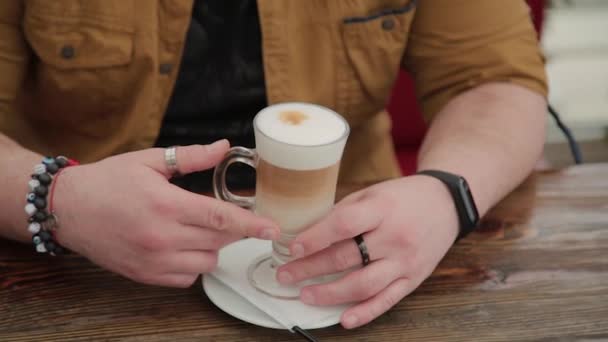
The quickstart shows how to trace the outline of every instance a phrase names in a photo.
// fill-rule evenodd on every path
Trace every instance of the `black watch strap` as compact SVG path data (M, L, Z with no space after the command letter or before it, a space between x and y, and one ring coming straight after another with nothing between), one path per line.
M434 177L444 183L451 193L458 215L460 225L458 239L463 238L475 229L479 221L479 216L477 208L471 192L467 182L463 177L447 172L436 170L424 170L417 173L418 174Z

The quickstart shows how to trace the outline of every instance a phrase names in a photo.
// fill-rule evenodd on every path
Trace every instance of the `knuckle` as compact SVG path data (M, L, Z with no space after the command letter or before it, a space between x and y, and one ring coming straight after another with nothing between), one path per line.
M140 234L135 240L136 245L142 250L149 252L156 252L165 250L168 248L169 244L166 238L162 234L155 232L149 231Z
M149 198L149 204L148 206L150 211L154 213L163 217L176 217L178 209L176 205L166 197L159 196L156 194L150 194Z
M400 250L402 250L404 246L409 246L412 244L410 235L407 232L403 231L393 235L392 241L395 246L396 247Z
M222 208L219 204L215 204L208 209L207 216L207 221L210 226L218 230L226 230L229 223L229 219Z

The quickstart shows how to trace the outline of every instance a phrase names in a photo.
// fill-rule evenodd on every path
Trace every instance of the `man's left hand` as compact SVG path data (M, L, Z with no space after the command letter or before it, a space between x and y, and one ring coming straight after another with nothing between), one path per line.
M452 199L446 187L439 181L431 177L419 175L381 183L352 194L344 199L323 219L299 235L290 245L291 253L298 259L281 267L277 275L279 282L292 285L303 280L358 268L339 279L328 283L308 286L302 289L300 299L307 304L324 306L345 303L358 303L342 314L341 323L346 328L353 328L366 324L381 315L418 287L432 272L454 242L458 232L458 220ZM372 262L363 268L361 254L353 238L362 234Z

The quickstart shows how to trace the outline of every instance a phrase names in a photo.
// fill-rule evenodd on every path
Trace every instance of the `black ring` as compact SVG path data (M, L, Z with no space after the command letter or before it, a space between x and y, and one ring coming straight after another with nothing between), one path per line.
M360 234L353 238L355 241L361 255L362 260L362 264L363 266L367 266L370 262L370 257L368 251L368 249L363 238L363 234Z

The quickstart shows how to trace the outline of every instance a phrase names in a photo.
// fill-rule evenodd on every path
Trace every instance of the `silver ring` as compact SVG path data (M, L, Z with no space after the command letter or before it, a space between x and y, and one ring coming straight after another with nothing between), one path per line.
M176 146L172 146L170 147L165 149L165 151L164 156L166 165L169 172L172 176L175 175L179 175L179 168L177 162L177 156L176 152L177 148Z

